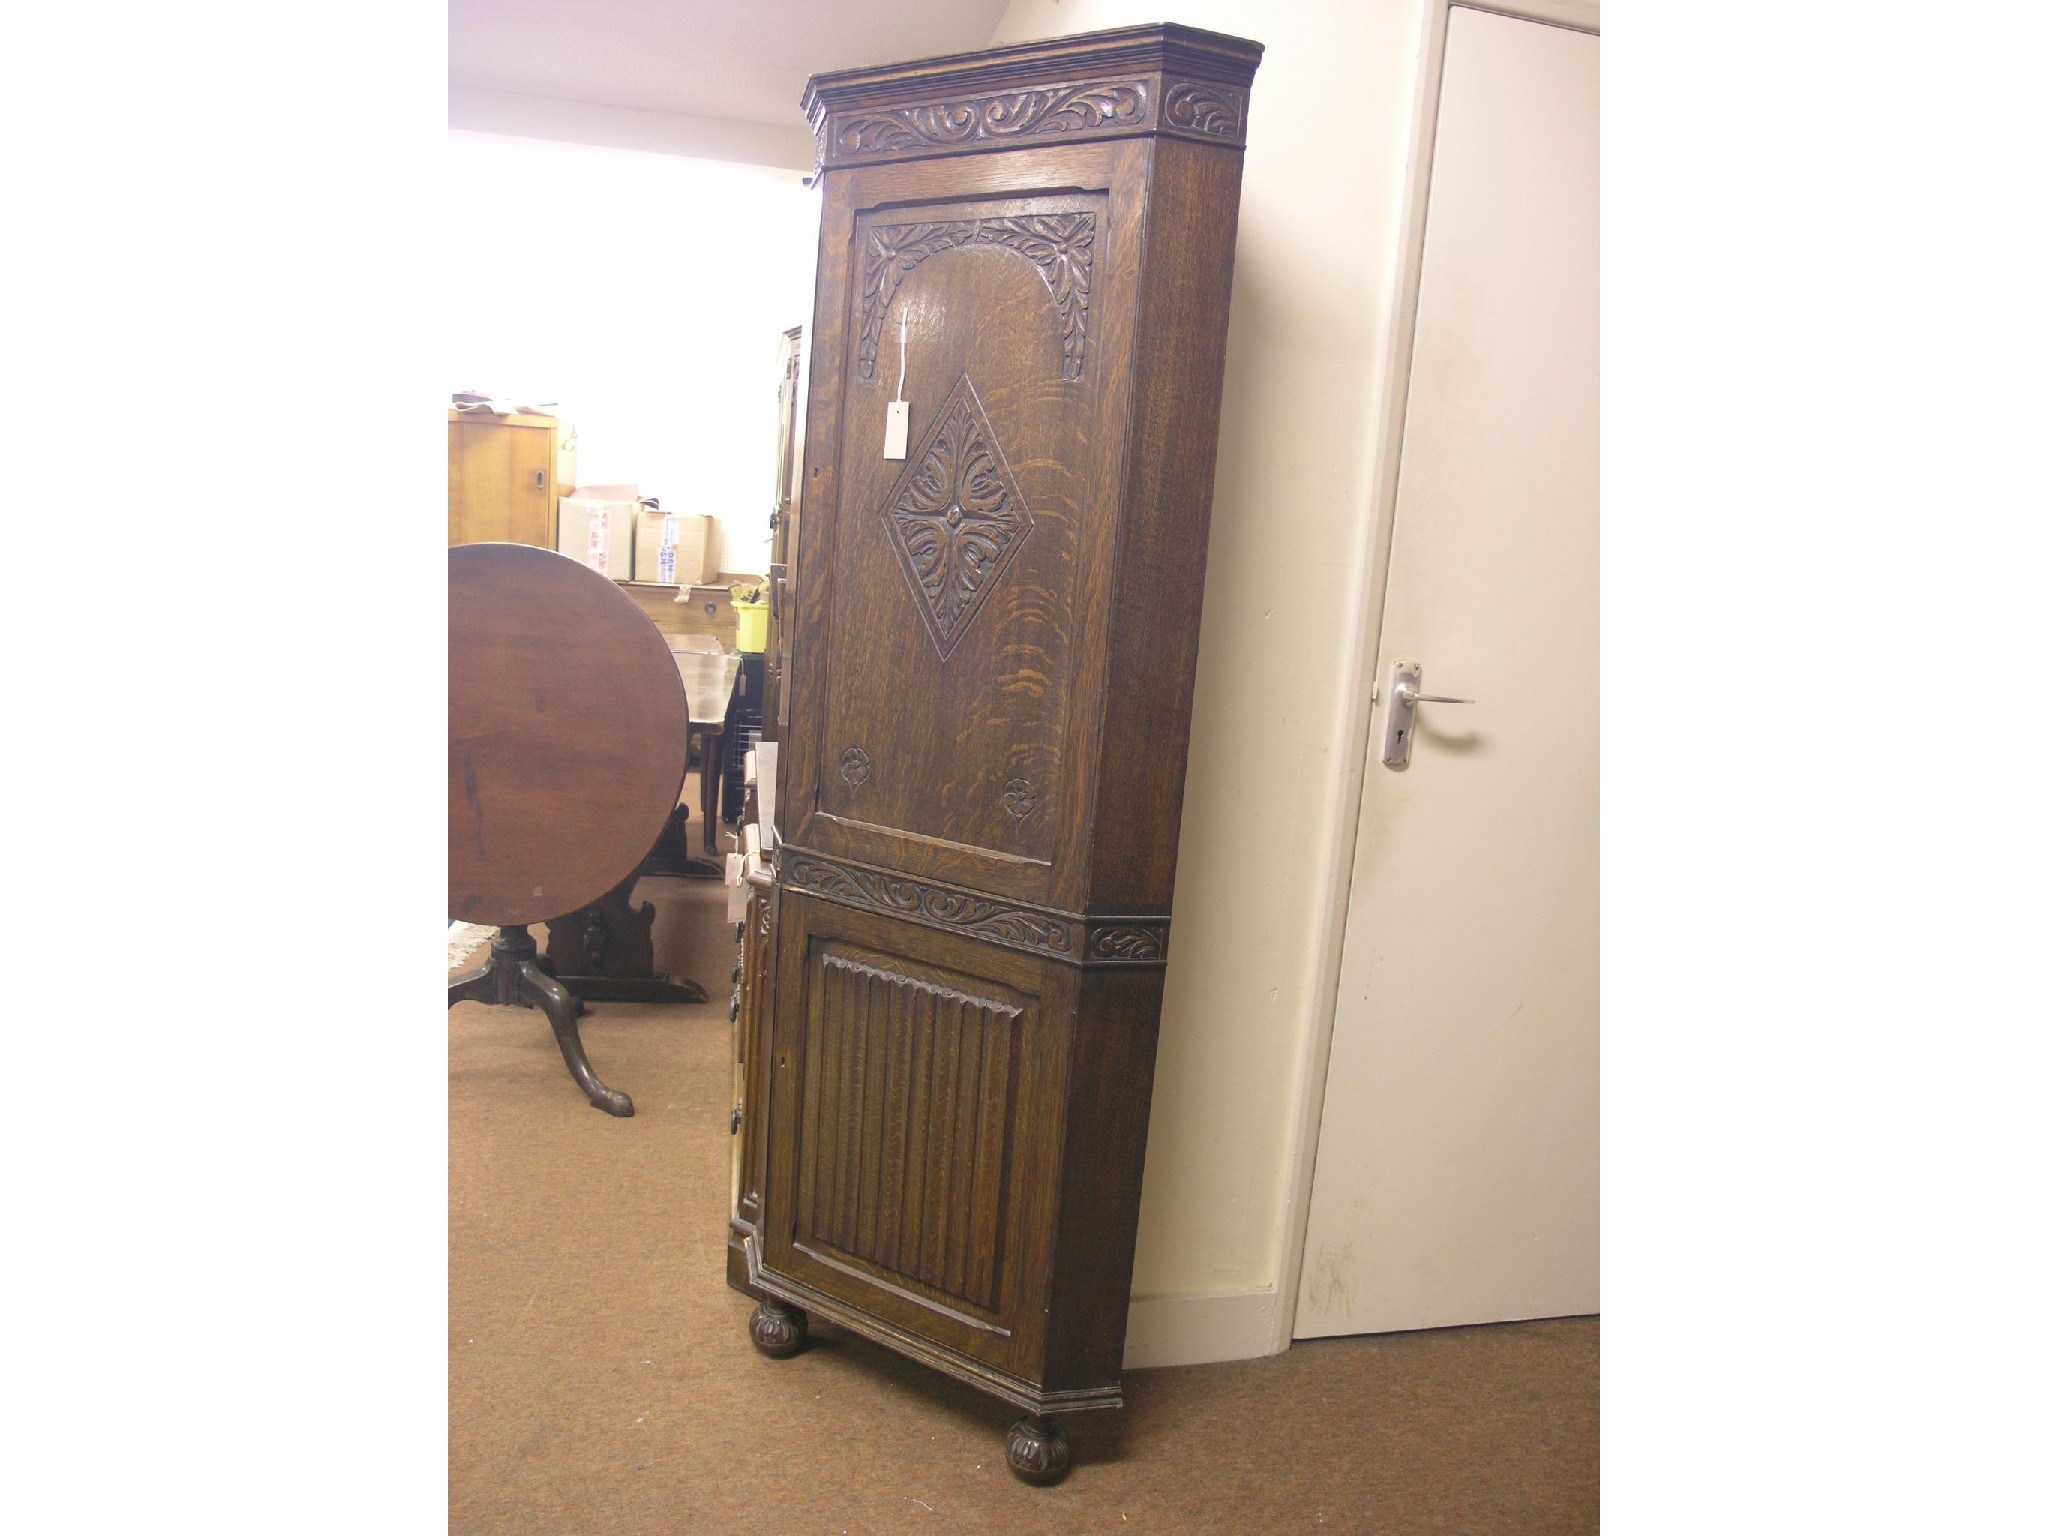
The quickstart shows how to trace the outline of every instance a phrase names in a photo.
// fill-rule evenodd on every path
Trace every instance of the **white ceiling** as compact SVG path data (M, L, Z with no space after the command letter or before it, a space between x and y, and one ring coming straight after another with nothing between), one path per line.
M807 77L815 73L976 49L988 45L1008 0L449 0L449 76L451 86L803 129L798 103Z

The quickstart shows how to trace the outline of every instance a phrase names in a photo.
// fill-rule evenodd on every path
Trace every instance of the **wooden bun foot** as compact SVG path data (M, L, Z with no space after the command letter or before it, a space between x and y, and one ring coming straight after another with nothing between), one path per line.
M756 1348L771 1358L786 1358L799 1352L806 1344L808 1320L804 1311L776 1302L763 1300L750 1316L749 1331L751 1339Z
M1011 1426L1005 1437L1006 1460L1013 1474L1026 1483L1044 1485L1056 1482L1066 1473L1070 1462L1069 1444L1063 1431L1054 1423L1028 1415Z

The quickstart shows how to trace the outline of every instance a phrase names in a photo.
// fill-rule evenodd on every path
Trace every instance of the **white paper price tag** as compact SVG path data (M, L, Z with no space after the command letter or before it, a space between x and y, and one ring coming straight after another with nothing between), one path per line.
M889 403L887 409L883 457L890 460L904 460L907 456L907 442L909 419L909 405L907 401L897 400Z

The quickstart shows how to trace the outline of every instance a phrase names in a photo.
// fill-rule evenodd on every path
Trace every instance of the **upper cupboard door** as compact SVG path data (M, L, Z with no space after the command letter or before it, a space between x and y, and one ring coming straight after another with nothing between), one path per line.
M832 586L816 750L816 846L1022 896L1045 898L1065 842L1080 819L1080 761L1068 731L1090 622L1083 572L1106 563L1114 531L1113 459L1102 463L1110 376L1121 373L1104 340L1114 239L1107 193L1080 191L945 202L888 204L856 213L846 277L846 334L831 539ZM900 400L909 413L902 457L885 454L890 406Z

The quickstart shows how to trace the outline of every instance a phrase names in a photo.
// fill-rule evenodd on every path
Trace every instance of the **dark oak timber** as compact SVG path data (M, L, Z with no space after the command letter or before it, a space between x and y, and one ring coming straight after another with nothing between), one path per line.
M774 892L754 895L737 1014L746 1098L728 1278L759 1297L755 1341L781 1354L791 1307L871 1337L1026 1410L1005 1441L1009 1466L1026 1481L1055 1481L1068 1460L1054 1415L1117 1405L1174 873L1205 564L1244 133L1259 44L1165 25L814 78L804 101L818 140L824 202L800 488L805 530L782 592L788 663ZM905 457L883 457L884 426L900 375L910 423Z

